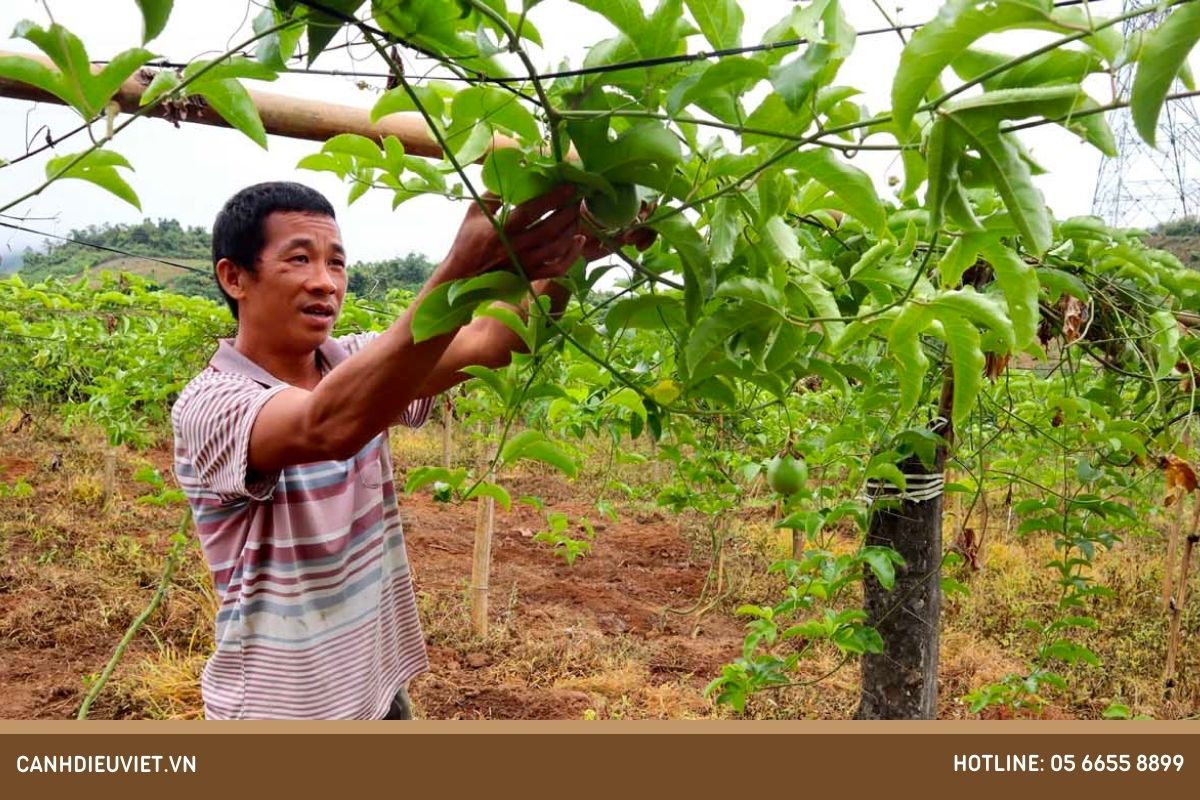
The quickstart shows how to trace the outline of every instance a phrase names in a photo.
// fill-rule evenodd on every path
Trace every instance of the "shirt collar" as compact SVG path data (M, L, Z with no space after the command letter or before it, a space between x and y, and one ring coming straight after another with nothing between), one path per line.
M221 372L227 372L242 375L268 387L283 385L282 381L235 348L233 339L220 339L218 349L209 362L209 366ZM317 349L327 367L326 372L336 366L347 358L348 354L339 342L330 336Z

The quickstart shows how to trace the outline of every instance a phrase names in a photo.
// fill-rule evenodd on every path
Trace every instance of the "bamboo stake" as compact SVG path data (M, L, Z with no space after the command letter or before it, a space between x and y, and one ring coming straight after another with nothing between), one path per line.
M486 637L488 630L488 617L491 549L494 529L495 501L490 497L480 497L477 501L477 512L470 589L470 612L474 632L481 637ZM498 437L500 430L498 420L493 429L493 441ZM483 463L491 462L491 456L484 455ZM494 444L490 450L494 451Z
M376 123L371 122L369 109L247 89L268 134L318 141L323 141L342 133L353 133L377 140L389 135L397 137L408 154L438 159L443 153L419 113L401 113L389 115ZM147 115L182 122L229 127L227 122L196 98L184 102L164 103L150 110ZM144 68L125 81L113 100L124 113L134 113L140 109L141 96L158 71ZM62 100L30 85L0 77L0 97L64 104ZM0 50L0 57L18 56L31 59L57 70L49 59L37 55ZM516 146L511 138L496 134L493 139L493 147ZM92 71L100 71L100 66L94 66Z
M1187 581L1193 547L1200 537L1200 494L1196 494L1194 505L1194 511L1189 533L1185 540L1178 586L1178 598L1172 598L1169 603L1170 623L1170 634L1164 678L1165 695L1169 698L1175 685L1175 669L1179 645L1181 616L1186 600Z
M1166 557L1164 569L1162 602L1164 606L1169 609L1173 590L1173 574L1178 546L1178 540L1183 522L1185 492L1180 489L1176 504L1174 516L1169 529ZM1190 446L1190 426L1184 430L1182 439L1185 454L1189 452Z
M452 436L453 414L453 400L448 392L443 395L442 442L442 460L444 468L450 469L452 464Z
M102 487L101 509L106 511L115 493L115 485L116 463L117 452L114 446L110 445L105 451Z

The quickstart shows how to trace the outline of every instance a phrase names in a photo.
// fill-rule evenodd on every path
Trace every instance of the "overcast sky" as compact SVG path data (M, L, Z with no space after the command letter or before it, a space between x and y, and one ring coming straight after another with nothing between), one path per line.
M298 159L320 148L318 143L271 136L267 152L236 131L186 123L177 129L164 120L139 119L117 138L113 147L130 159L137 171L128 178L141 198L143 213L88 183L62 180L14 212L30 217L29 226L59 233L99 222L136 222L144 218L175 217L185 224L209 227L225 198L253 181L295 179L320 189L333 201L352 260L385 258L415 249L435 259L444 255L465 206L438 198L420 198L390 211L390 193L369 193L348 209L345 203L347 189L333 175L294 169ZM6 35L21 18L48 23L46 4L56 20L82 37L92 59L102 59L140 43L141 18L132 0L0 0L0 35ZM214 54L245 37L259 6L240 0L175 0L175 9L164 33L149 45L152 50L176 62ZM1050 205L1060 217L1090 212L1099 154L1062 130L1049 126L1022 135L1033 152L1053 173L1037 180ZM537 67L550 69L565 59L578 66L588 45L614 32L604 19L564 0L547 0L530 13L548 47L534 54ZM889 90L902 45L895 33L862 38L837 81L867 90L860 100L874 113L889 107ZM26 152L26 141L41 142L47 129L59 134L79 124L78 115L62 106L0 99L0 158L11 159ZM285 75L272 84L250 84L271 92L370 108L378 96L380 81L370 79L371 88L360 89L352 78ZM0 171L0 205L19 196L43 180L49 152ZM745 0L744 44L753 43L794 5L790 0ZM872 0L847 0L842 5L859 31L887 25ZM899 163L889 154L867 153L855 159L885 190L888 176L900 174ZM1013 52L1027 51L1048 39L1038 33L1016 33L985 40L984 45ZM899 15L903 22L922 22L935 14L941 0L908 0ZM0 229L0 250L20 249L37 239ZM354 68L344 50L323 55L315 66L336 69ZM1092 0L1099 13L1117 13L1120 0ZM25 40L0 40L0 49L34 51ZM75 136L61 147L59 153L81 150L87 140ZM1107 80L1088 87L1096 98L1106 103ZM361 71L380 71L383 66L372 57L356 65ZM881 5L894 14L896 0L882 0ZM697 36L692 50L709 47Z

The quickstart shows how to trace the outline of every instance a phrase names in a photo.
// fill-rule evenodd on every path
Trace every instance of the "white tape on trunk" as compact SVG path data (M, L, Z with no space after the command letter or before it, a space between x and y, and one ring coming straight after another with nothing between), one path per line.
M879 479L868 479L866 483L868 494L860 499L869 504L880 498L897 499L909 502L918 503L933 499L944 493L944 474L904 474L906 485L903 490L888 481Z

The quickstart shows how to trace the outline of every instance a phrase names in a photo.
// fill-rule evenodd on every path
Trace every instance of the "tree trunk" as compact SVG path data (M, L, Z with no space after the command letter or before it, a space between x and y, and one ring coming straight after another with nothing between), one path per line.
M939 421L930 426L946 440L946 446L939 447L931 469L914 456L897 465L908 478L906 493L917 497L880 502L872 510L866 544L893 548L904 560L904 565L896 568L894 586L887 591L869 569L864 578L864 609L867 614L866 624L875 628L883 638L884 652L864 655L862 663L862 690L856 719L936 719L937 707L942 546L943 495L941 491L947 449L952 446L954 431L949 423L953 392L953 376L944 380L939 406ZM870 492L877 497L895 488L884 487Z
M942 495L920 501L890 501L872 512L866 544L893 548L904 558L904 566L897 567L894 585L890 591L883 588L870 570L864 578L864 606L868 616L867 623L878 631L884 641L884 653L864 655L862 665L862 692L856 719L932 719L936 717L940 603L940 567L942 556ZM915 475L923 471L919 460L901 465L906 475Z

